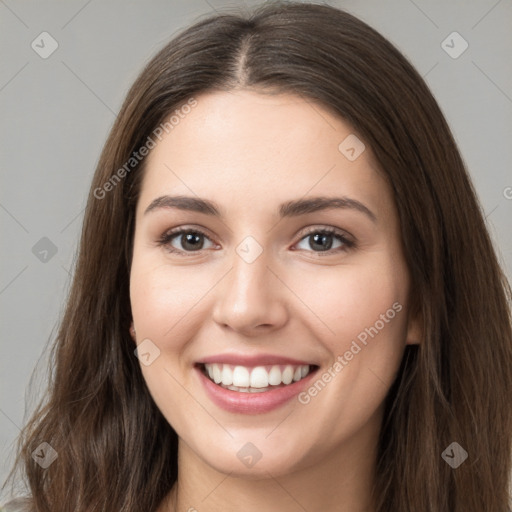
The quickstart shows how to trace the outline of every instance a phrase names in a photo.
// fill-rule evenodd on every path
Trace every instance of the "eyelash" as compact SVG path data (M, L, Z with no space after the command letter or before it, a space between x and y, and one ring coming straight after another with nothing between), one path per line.
M183 251L176 249L170 245L173 239L183 234L194 234L203 236L211 241L207 234L200 229L194 228L181 227L170 231L165 232L157 241L157 245L165 247L168 252L184 257L188 257L201 252L205 249L201 249L197 251ZM318 254L319 257L327 256L336 253L350 250L356 246L355 242L347 238L343 232L337 229L329 227L322 228L312 228L302 235L298 243L309 236L314 234L333 235L344 245L335 249L330 249L326 251L308 251Z

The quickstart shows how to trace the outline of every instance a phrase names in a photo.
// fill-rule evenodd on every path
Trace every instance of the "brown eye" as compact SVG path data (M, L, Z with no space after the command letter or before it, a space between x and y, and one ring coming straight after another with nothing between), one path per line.
M212 246L214 245L204 232L197 230L180 228L166 233L158 240L158 245L165 246L167 250L173 253L183 254L197 252L209 247L205 247L205 241L209 241Z
M184 250L189 251L201 250L204 244L203 235L193 232L188 233L184 233L177 235L177 238L181 243Z
M354 246L355 245L353 241L348 239L344 233L332 228L325 228L321 229L316 229L311 231L304 236L298 244L305 242L305 247L297 247L302 250L311 250L314 252L327 252L331 253L346 250Z

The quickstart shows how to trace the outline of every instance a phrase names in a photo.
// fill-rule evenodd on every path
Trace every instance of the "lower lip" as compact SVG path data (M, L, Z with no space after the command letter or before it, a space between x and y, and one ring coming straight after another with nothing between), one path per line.
M201 368L197 367L195 369L198 373L208 396L219 407L229 412L251 414L260 414L268 412L277 408L289 401L300 393L308 384L311 379L317 372L318 368L311 372L304 378L299 381L293 383L270 391L251 393L247 392L239 392L223 388L222 386L216 384L205 376Z

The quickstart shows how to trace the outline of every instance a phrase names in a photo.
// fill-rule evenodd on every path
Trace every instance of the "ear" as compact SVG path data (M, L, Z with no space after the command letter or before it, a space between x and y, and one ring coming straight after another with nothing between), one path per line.
M422 316L418 311L415 315L410 313L407 322L406 345L419 345L423 337L423 320Z
M129 329L130 333L131 336L134 342L136 342L136 332L132 321Z

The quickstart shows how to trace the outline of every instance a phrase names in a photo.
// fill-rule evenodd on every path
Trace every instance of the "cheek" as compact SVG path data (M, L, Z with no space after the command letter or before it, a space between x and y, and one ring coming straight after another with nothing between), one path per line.
M190 428L189 421L205 424L204 411L200 410L187 391L190 387L187 379L191 377L185 370L180 355L193 331L197 326L193 318L194 307L211 286L201 277L174 266L162 262L162 258L157 259L141 252L135 252L130 277L130 297L133 317L139 343L146 339L153 341L160 350L160 355L148 367L141 363L141 370L150 394L167 421L179 432L185 432ZM181 411L187 411L185 417ZM208 425L213 430L215 425Z
M324 279L309 278L301 288L302 298L321 320L314 318L315 331L318 340L327 350L331 358L313 383L299 398L313 416L323 416L323 421L333 436L346 436L357 432L376 412L381 405L394 379L402 359L405 346L406 326L407 273L403 269L393 272L392 265L382 264L355 268L341 267ZM339 420L343 411L343 420Z
M211 286L208 277L205 273L189 272L183 267L155 261L151 258L135 256L130 277L130 297L133 316L137 332L144 336L161 340L175 338L168 333L179 321L191 313L194 307Z
M324 273L303 273L294 290L308 308L314 313L316 331L324 342L329 345L329 351L338 353L351 343L358 335L376 324L379 331L399 340L404 337L403 332L405 324L405 303L407 296L406 271L393 268L394 264L384 261L378 264L367 265L331 267Z

